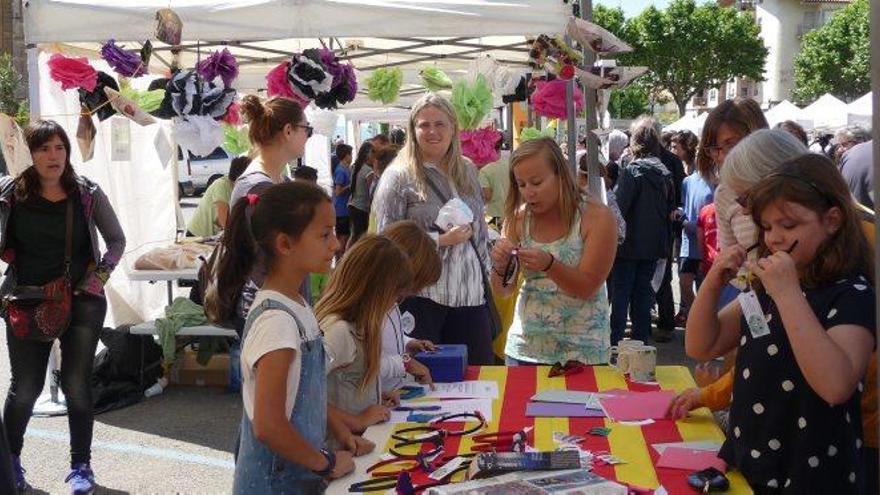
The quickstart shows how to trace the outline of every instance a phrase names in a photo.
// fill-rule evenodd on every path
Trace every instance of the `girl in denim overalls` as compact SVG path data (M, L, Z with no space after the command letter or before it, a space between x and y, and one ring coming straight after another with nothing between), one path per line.
M247 274L259 249L268 268L268 275L249 312L244 331L241 359L244 412L241 423L233 490L237 494L295 493L300 494L324 493L327 479L345 475L354 468L349 451L329 452L325 449L325 436L328 423L324 352L316 319L311 309L299 294L299 287L310 272L327 272L338 245L334 234L335 216L329 196L314 185L295 182L271 186L258 197L252 195L241 199L233 208L230 226L225 235L223 256L237 262L221 264L220 268Z

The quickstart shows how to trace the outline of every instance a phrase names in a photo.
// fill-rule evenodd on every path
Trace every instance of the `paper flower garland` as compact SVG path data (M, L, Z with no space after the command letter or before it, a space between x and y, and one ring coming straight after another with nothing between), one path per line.
M567 118L566 95L566 86L568 82L557 79L550 81L536 81L536 91L531 95L531 103L536 113L541 116L562 119ZM576 83L574 86L574 96L575 112L579 114L582 111L584 103L584 95Z
M463 155L468 158L479 168L489 163L496 162L499 158L499 153L496 147L497 143L502 139L502 134L497 130L490 127L473 130L461 130L460 137Z
M118 74L125 77L138 77L147 74L147 65L140 55L126 50L116 45L115 40L110 39L101 47L101 56L114 70Z
M377 68L366 81L368 92L368 98L373 101L380 101L384 104L391 104L397 100L403 80L403 74L400 68Z
M348 103L355 98L358 87L354 67L349 64L341 63L332 50L322 49L307 49L301 54L294 54L289 61L283 62L271 70L266 76L268 97L284 97L293 99L305 107L313 100L319 108L336 109L338 105Z
M357 89L357 82L353 66L341 63L332 50L322 48L304 50L303 55L322 66L325 71L332 76L331 89L327 91L318 93L315 99L315 103L318 107L326 109L335 109L340 104L348 103L355 98Z
M197 70L199 75L207 81L213 81L216 77L220 77L226 87L230 87L232 83L238 75L239 70L237 61L227 48L215 52L197 64Z
M97 84L98 73L88 62L87 58L72 58L56 53L51 56L47 63L49 69L50 77L55 81L61 83L62 90L75 89L80 88L89 92L93 92Z
M115 79L111 76L103 72L97 72L97 80L93 91L88 91L82 88L78 90L80 102L84 109L91 113L97 114L100 122L116 114L116 110L109 104L109 100L104 90L107 87L118 91L119 87Z
M537 128L530 127L526 127L520 130L520 143L535 139L547 137L550 138L555 138L555 130L549 127L542 130L538 130Z
M216 119L222 118L227 112L229 107L235 99L235 90L231 88L226 88L222 82L215 80L214 82L199 80L193 70L177 72L166 87L166 93L171 95L171 105L175 113L180 116L193 115L209 116Z
M478 75L472 85L462 80L457 81L453 86L452 97L451 103L455 108L460 128L463 129L471 129L476 128L492 108L492 93L485 79L482 75Z
M453 85L452 81L448 75L440 69L430 67L421 70L420 75L424 86L430 91L436 92L436 91L452 89Z
M330 91L332 87L333 78L324 68L321 64L301 54L294 54L288 67L287 74L288 79L293 86L302 94L311 100L316 98L318 94Z
M308 99L304 96L295 91L287 76L290 61L285 61L280 64L271 70L266 76L267 84L267 92L269 97L283 97L293 99L299 103L304 107L308 105Z

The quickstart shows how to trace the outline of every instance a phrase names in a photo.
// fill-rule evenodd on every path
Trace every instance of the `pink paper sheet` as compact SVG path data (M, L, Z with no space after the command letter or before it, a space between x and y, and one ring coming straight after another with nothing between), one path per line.
M709 450L692 449L679 447L667 447L658 460L656 466L666 468L679 469L691 471L697 471L712 467L724 472L727 468L725 461L717 457L717 452Z
M635 421L649 419L665 419L668 408L675 395L673 391L660 390L647 392L615 392L614 396L600 398L600 403L609 417L616 421Z

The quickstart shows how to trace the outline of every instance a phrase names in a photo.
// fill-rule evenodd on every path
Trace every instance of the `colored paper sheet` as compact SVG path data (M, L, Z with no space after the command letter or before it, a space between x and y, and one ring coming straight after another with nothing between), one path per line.
M582 404L590 409L601 409L598 399L603 395L591 392L563 390L546 390L533 395L531 401L542 402L564 403L575 404Z
M726 464L723 460L718 458L716 452L706 450L677 447L667 447L660 457L656 465L660 467L685 470L693 472L713 467L723 472L726 471Z
M600 403L607 416L616 421L635 421L647 419L664 419L669 406L676 394L672 391L661 390L648 392L633 392L600 398Z
M605 417L604 411L586 408L581 404L575 404L552 402L528 402L525 415L528 417Z

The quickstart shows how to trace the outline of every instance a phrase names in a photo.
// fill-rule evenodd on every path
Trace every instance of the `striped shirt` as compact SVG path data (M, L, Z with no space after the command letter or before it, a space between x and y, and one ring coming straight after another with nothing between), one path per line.
M419 187L416 177L400 164L396 164L386 170L381 177L372 206L379 233L393 223L402 220L412 220L428 232L437 231L434 224L440 209L445 203L429 186ZM440 247L439 252L442 262L442 274L438 283L421 291L418 295L445 306L454 307L481 306L485 301L481 264L469 241L452 246ZM484 206L476 168L470 164L467 168L469 181L472 185L472 194L459 195L443 172L431 165L425 165L425 174L447 198L459 197L474 212L473 237L484 266L489 266L487 225L482 214Z

